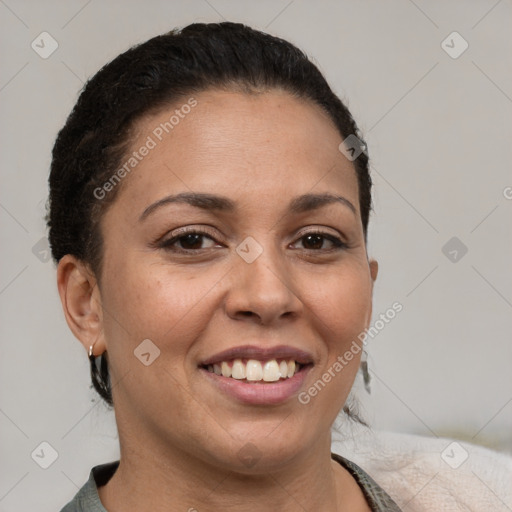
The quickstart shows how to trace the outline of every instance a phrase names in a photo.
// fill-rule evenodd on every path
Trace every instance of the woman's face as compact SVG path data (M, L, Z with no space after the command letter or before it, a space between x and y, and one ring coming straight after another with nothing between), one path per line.
M359 365L360 354L352 345L370 321L372 288L377 266L368 262L360 214L355 168L338 149L342 138L326 115L318 108L277 90L256 95L208 90L140 121L129 155L138 160L122 180L118 197L102 219L104 254L101 287L94 292L102 306L101 343L108 351L115 407L121 443L149 453L190 455L224 468L250 472L274 467L329 441L330 426L346 400ZM302 369L289 379L294 367L292 361L302 362ZM217 375L219 368L240 378ZM352 347L353 358L349 361L343 355ZM242 378L245 370L254 381ZM258 380L264 370L267 381Z

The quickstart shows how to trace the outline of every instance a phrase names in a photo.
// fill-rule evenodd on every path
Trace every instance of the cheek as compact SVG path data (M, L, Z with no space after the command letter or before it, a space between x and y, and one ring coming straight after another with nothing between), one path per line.
M304 405L310 414L326 424L332 424L347 398L357 373L362 352L362 338L358 339L367 327L371 313L371 286L369 276L362 266L359 270L344 271L325 279L314 279L314 287L310 289L310 295L316 329L324 341L323 352L318 371L310 385L299 396L299 402Z
M143 340L150 339L161 351L160 357L167 357L166 367L178 369L190 345L205 327L211 316L209 298L214 292L215 285L223 277L221 272L199 272L195 274L170 268L159 264L149 265L137 265L126 262L110 273L109 281L104 288L109 291L104 298L104 322L105 334L111 359L117 366L132 367L139 370L140 363L133 357L134 352Z
M105 301L105 308L109 311L105 318L105 329L112 381L121 383L114 391L114 400L118 400L120 410L140 414L144 410L143 416L152 418L153 424L167 425L171 422L177 434L183 426L178 417L169 418L169 410L181 410L181 418L192 416L197 406L196 401L190 399L190 373L186 365L189 360L190 348L207 327L212 318L216 283L220 283L225 272L212 271L193 274L157 264L133 266L127 264L117 268L116 272L111 274L109 293ZM142 354L149 353L149 364L145 365ZM144 341L149 339L156 348ZM168 408L161 408L162 403L167 404Z
M313 293L314 315L328 342L328 347L331 357L333 353L342 354L353 340L358 340L358 336L365 330L370 319L371 311L371 286L368 274L364 269L352 270L348 269L338 274L327 276L320 281L316 280Z

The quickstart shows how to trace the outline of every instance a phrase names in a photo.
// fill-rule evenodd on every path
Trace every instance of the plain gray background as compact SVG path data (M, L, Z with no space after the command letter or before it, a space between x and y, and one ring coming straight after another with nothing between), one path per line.
M358 389L365 417L378 429L462 439L504 451L511 451L512 387L510 367L512 360L512 251L511 100L512 8L510 0L450 1L402 0L370 1L282 0L248 1L222 0L160 1L42 1L0 0L2 55L0 85L2 148L0 219L2 246L0 277L1 386L0 401L1 452L0 511L27 510L56 511L83 485L92 466L119 458L114 417L90 389L87 354L65 325L55 282L55 269L45 250L44 208L51 149L56 135L68 115L86 78L129 46L170 29L197 21L241 21L292 41L306 51L326 75L336 92L345 99L366 137L372 162L375 211L371 221L369 254L381 263L374 299L375 320L398 300L404 308L367 346L373 379L371 396ZM59 456L47 470L41 468L30 454L53 453L43 442L49 443ZM46 60L30 46L34 42L51 50L51 41L40 33L47 31L59 46Z

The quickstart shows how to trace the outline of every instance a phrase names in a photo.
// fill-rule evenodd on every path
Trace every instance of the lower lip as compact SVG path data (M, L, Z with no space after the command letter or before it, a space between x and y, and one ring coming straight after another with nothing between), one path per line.
M273 405L280 404L288 400L296 394L302 386L307 374L313 365L308 365L304 367L292 377L272 383L260 381L253 383L241 381L212 373L206 369L200 368L201 371L210 382L227 395L245 404L260 405Z

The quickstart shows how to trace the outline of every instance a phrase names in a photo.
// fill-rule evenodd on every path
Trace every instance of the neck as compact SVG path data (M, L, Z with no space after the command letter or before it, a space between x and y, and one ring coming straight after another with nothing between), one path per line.
M219 468L180 450L170 450L156 447L141 446L141 442L121 443L121 455L119 467L110 481L99 489L100 498L105 508L110 511L122 510L126 512L138 511L167 512L171 504L174 510L194 511L219 510L226 512L250 512L262 510L277 510L281 512L311 510L321 510L327 512L340 512L344 510L356 510L353 503L360 503L362 494L354 480L344 468L330 458L330 434L307 451L299 453L287 464L276 469L253 474L247 474Z

